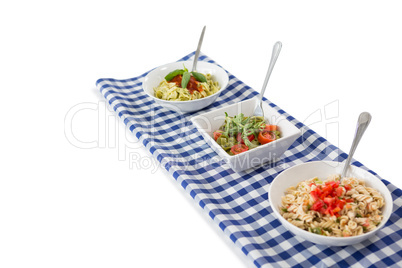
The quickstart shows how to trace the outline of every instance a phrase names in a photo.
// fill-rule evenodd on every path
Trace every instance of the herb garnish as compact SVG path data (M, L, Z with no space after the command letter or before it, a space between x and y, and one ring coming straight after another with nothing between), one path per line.
M191 77L192 74L197 81L202 82L207 82L207 81L206 77L202 74L197 72L189 72L187 68L186 68L183 63L183 69L177 69L171 72L165 76L166 81L170 81L175 77L178 75L183 75L181 84L182 88L186 88Z

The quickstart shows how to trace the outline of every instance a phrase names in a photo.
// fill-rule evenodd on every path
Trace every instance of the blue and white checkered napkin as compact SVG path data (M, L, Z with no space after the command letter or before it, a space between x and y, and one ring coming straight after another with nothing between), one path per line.
M237 174L226 164L219 160L218 156L207 144L189 120L194 115L208 111L251 98L258 93L229 73L229 84L214 104L197 113L183 114L168 110L156 104L142 89L142 81L146 73L137 77L123 80L109 79L98 79L97 86L108 102L129 128L160 163L209 215L222 230L254 263L258 267L274 266L279 267L308 267L312 266L325 267L347 267L351 266L366 267L388 267L395 266L402 267L402 191L387 181L383 180L392 194L394 202L394 211L386 225L375 237L360 244L342 247L329 247L312 243L296 237L285 228L274 215L268 201L267 186L281 171L294 165L313 160L322 160L343 161L347 155L271 102L264 100L299 128L302 129L303 135L289 148L278 162ZM199 60L215 63L203 54ZM190 60L195 53L191 53L180 60ZM353 162L357 166L363 166L358 162Z

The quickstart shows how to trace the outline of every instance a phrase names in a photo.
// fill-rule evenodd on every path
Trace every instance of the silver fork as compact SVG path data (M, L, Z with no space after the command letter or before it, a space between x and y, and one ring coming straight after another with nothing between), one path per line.
M261 92L259 98L259 102L256 107L254 111L254 116L260 116L264 117L264 112L262 106L262 102L263 96L265 91L271 74L282 47L282 43L278 41L279 42L276 42L273 48L272 54L268 70L263 84Z
M194 60L193 64L192 71L196 71L196 68L200 51L202 44L203 40L206 27L205 25L202 30L196 52L195 53Z
M346 177L348 169L349 169L352 158L357 147L363 135L371 121L371 116L368 112L364 112L359 115L359 116L356 128L355 134L350 151L347 158L342 172L341 177L342 178Z

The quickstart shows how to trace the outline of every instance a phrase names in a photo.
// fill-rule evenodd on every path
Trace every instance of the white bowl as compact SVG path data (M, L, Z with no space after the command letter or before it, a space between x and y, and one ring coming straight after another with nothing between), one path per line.
M301 134L300 130L287 120L285 116L278 113L274 108L270 107L267 103L263 103L263 107L264 113L270 124L278 125L281 132L281 138L272 142L233 156L229 155L213 138L213 132L219 129L224 124L225 118L225 111L230 116L234 116L242 113L246 116L252 116L256 105L258 101L257 97L231 105L191 118L191 120L208 144L230 165L232 169L238 172L245 170L249 168L259 166L266 162L277 160L293 143Z
M180 112L192 112L197 111L206 107L214 102L223 90L227 87L229 79L225 70L215 64L199 61L197 64L197 72L205 74L211 74L214 81L219 82L220 89L217 93L201 99L186 101L169 101L156 98L154 94L154 88L156 88L168 73L177 69L183 69L183 63L187 69L191 70L194 61L180 61L163 65L153 70L146 75L142 84L143 90L160 105L166 108Z
M358 236L346 237L329 237L312 233L297 227L290 223L280 215L279 208L282 206L281 197L285 195L285 191L291 186L296 186L299 182L316 177L323 180L332 175L341 173L344 165L343 163L328 161L314 161L294 166L284 171L278 175L270 185L268 198L271 206L275 214L286 228L294 234L304 239L314 243L330 246L343 246L357 244L374 236L385 224L388 220L392 212L393 202L390 192L383 182L372 174L361 168L352 165L348 172L347 176L351 176L364 179L366 185L379 191L385 199L385 205L382 209L383 215L383 220L377 228L371 231Z

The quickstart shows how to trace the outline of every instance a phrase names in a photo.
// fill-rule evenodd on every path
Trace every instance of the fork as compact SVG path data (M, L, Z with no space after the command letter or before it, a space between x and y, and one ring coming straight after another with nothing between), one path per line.
M273 49L270 62L268 69L262 88L259 98L259 104L258 102L254 111L254 116L261 116L265 118L264 116L264 112L262 108L262 102L263 96L265 91L271 74L282 47L282 43L280 41L276 42L273 48Z

